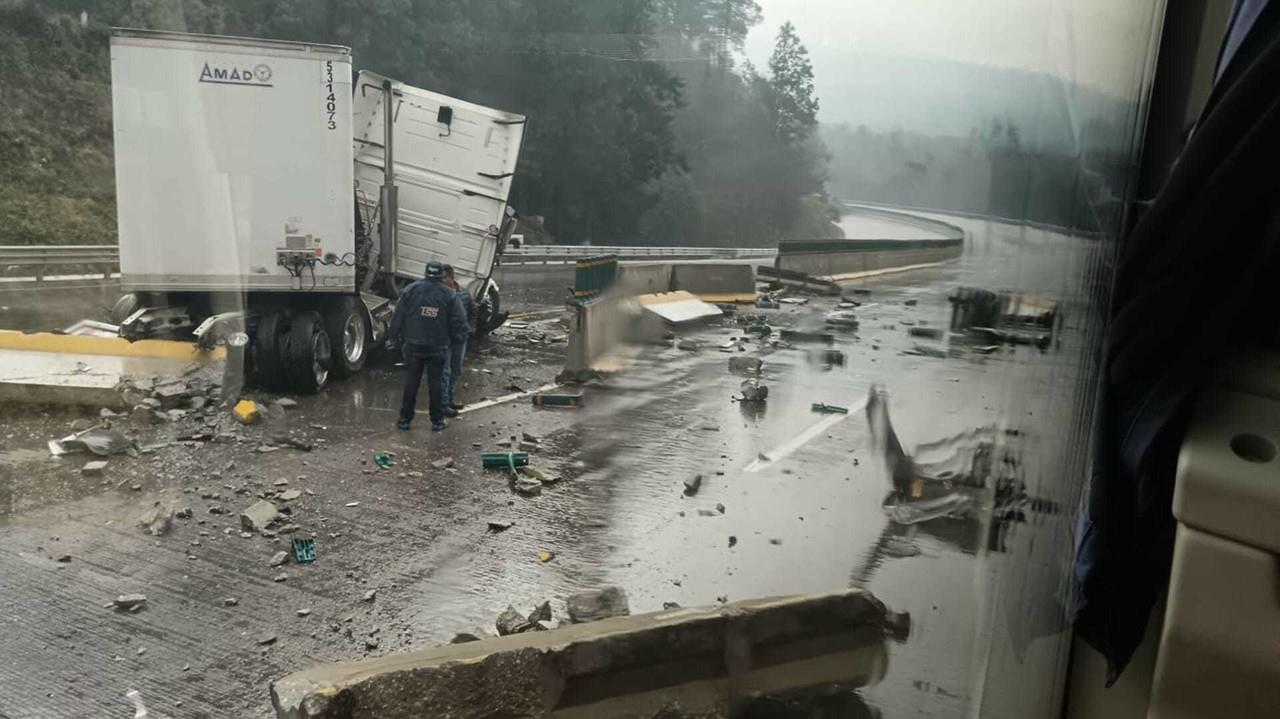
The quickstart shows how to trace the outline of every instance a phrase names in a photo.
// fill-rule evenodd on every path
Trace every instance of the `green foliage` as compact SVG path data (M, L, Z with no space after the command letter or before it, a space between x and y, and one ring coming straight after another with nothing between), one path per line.
M815 95L813 69L806 49L800 41L792 24L788 22L781 27L773 53L769 59L768 100L775 119L775 130L785 143L801 142L809 137L817 125L818 100Z
M6 105L0 117L0 243L115 241L108 49L109 26L123 26L311 41L351 46L358 66L457 97L527 115L530 119L510 201L522 214L540 216L549 240L606 244L651 241L694 244L762 244L785 236L814 215L812 197L822 195L825 155L808 137L817 100L812 97L812 70L794 31L784 32L769 79L733 69L732 54L762 15L754 0L164 0L20 0L0 9L0 97Z

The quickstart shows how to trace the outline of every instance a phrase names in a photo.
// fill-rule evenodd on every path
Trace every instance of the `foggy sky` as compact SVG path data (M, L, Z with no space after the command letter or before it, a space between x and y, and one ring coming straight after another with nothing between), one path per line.
M956 62L1051 74L1069 82L1120 97L1134 97L1140 87L1153 28L1156 0L816 0L757 0L764 11L764 21L749 34L744 54L763 70L780 25L792 20L814 63L821 121L883 124L892 117L893 85L907 83L915 97L930 95L931 73L926 68ZM890 72L895 58L910 60L901 77L888 82L853 77L871 65L880 73ZM874 97L847 97L870 83L883 90ZM914 116L921 110L917 103L909 105ZM946 112L945 106L931 111Z

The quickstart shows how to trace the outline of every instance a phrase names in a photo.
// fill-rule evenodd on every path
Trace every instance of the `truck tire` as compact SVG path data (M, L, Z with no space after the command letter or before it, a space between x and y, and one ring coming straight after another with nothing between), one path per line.
M131 315L142 306L140 297L135 293L128 293L121 296L115 303L109 313L110 322L116 325L121 325Z
M349 377L362 369L368 356L371 344L369 326L367 316L354 297L339 297L326 304L324 315L324 325L332 344L331 351L332 355L331 368L334 374L341 378Z
M321 315L314 311L305 311L294 315L286 344L287 366L292 386L300 392L313 393L324 387L328 382L332 365L332 345Z
M282 389L286 383L285 369L287 365L285 351L288 346L290 317L286 310L272 309L267 311L259 318L255 332L253 346L254 383L266 389Z

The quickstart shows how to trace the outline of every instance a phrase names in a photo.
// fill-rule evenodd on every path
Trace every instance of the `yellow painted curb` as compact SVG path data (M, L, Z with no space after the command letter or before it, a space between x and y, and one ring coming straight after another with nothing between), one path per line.
M144 340L130 342L122 338L64 335L49 333L39 333L27 334L15 331L0 330L0 349L73 354L184 359L195 361L207 361L225 359L225 348L220 347L210 351L199 350L194 343L166 340Z
M757 293L753 292L749 293L704 294L697 295L697 298L705 302L712 303L731 303L735 304L740 303L754 303L757 299Z
M660 293L637 295L635 299L640 305L645 306L674 302L694 300L699 299L695 295L683 290L672 291Z

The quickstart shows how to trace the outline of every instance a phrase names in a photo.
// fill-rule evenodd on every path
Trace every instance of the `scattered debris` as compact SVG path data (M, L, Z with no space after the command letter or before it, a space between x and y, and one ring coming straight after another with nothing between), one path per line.
M554 552L543 550L538 552L538 558L540 562L545 563L551 561L555 556Z
M851 310L836 310L825 314L824 322L827 326L843 330L849 330L851 331L859 329L859 321Z
M570 407L581 408L584 404L584 394L581 390L577 392L543 393L536 393L532 395L532 405L539 406Z
M1000 349L1000 345L987 345L985 346L978 346L973 348L974 351L981 354L988 355L996 352Z
M930 327L921 327L917 326L908 328L908 335L913 337L938 340L942 339L944 334L942 329Z
M782 540L778 538L772 538L768 540L770 544L773 545L777 546L782 544Z
M945 351L937 348L916 344L911 349L904 351L904 354L911 355L945 359L948 355Z
M86 463L81 469L81 474L86 477L101 477L109 463L104 460L97 460Z
M514 606L509 605L506 610L500 614L495 623L497 631L500 636L504 636L521 633L530 629L533 624L512 607Z
M545 601L537 606L527 618L530 624L536 624L540 622L550 622L552 619L552 609L549 601Z
M261 416L257 403L252 400L244 399L236 403L232 410L233 415L241 424L248 425L253 424L259 421Z
M147 598L145 594L127 594L117 596L113 603L114 609L125 611L133 611L141 607L147 603Z
M223 605L227 607L238 606L238 599L235 597L227 597L223 599Z
M450 644L457 644L481 641L481 638L471 633L462 632L457 634L451 639Z
M377 589L372 589L365 592L362 597L362 601L368 603L375 602L377 595Z
M683 483L684 484L684 488L683 492L685 496L693 496L698 492L702 484L703 477L700 473L690 478L686 478Z
M287 573L282 572L273 577L273 582L282 582L286 581L288 577Z
M909 299L904 302L904 306L915 306L919 303L917 299Z
M282 492L276 496L280 501L291 501L299 499L303 494L301 490L294 489Z
M834 344L835 337L832 333L813 332L793 330L782 330L780 333L780 338L785 341L798 342L811 342L829 344Z
M490 519L487 523L488 531L497 532L501 532L506 530L513 526L514 522L510 520L500 519Z
M285 409L297 408L298 402L291 398L277 398L274 403L278 407Z
M715 506L716 511L722 515L726 513L726 506L722 503L717 503Z
M315 540L311 538L294 538L291 542L293 554L295 561L299 563L307 563L314 562L316 558ZM281 528L282 533L286 528Z
M741 397L741 401L746 402L763 402L767 400L769 392L769 386L761 383L758 379L746 379L740 384Z
M273 523L280 519L280 514L275 505L267 500L260 500L242 511L240 518L242 527L245 531L258 532L266 529Z
M52 456L59 456L70 453L85 450L99 456L108 456L127 452L135 447L135 443L119 431L99 426L95 426L88 429L57 440L50 440L47 445Z
M61 563L70 563L72 560L72 556L68 554L65 554L58 557L55 561Z
M385 451L380 451L374 453L374 462L376 466L386 469L391 467L394 465L393 454Z
M431 462L430 465L434 470L444 470L452 467L455 465L455 461L453 457L447 457Z
M759 375L762 371L763 362L760 358L741 356L730 357L728 365L729 371L736 374L742 374Z
M310 615L312 611L310 608L301 608L296 611L296 615L299 617L306 617Z
M730 535L728 538L728 546L731 548L737 545L737 540L736 536Z
M174 514L172 507L164 507L157 503L152 509L142 516L138 523L149 534L153 536L162 536L168 531L171 525Z
M268 563L268 566L273 567L278 567L284 565L289 560L289 554L284 551L277 551L271 558Z
M567 605L570 621L574 623L583 623L613 617L630 615L627 596L621 588L613 586L600 589L577 593L568 597Z
M268 634L258 637L257 644L261 646L265 646L274 644L277 640L277 635L273 634Z
M831 414L848 414L849 410L845 407L826 404L822 402L816 402L811 405L811 410L815 412Z

